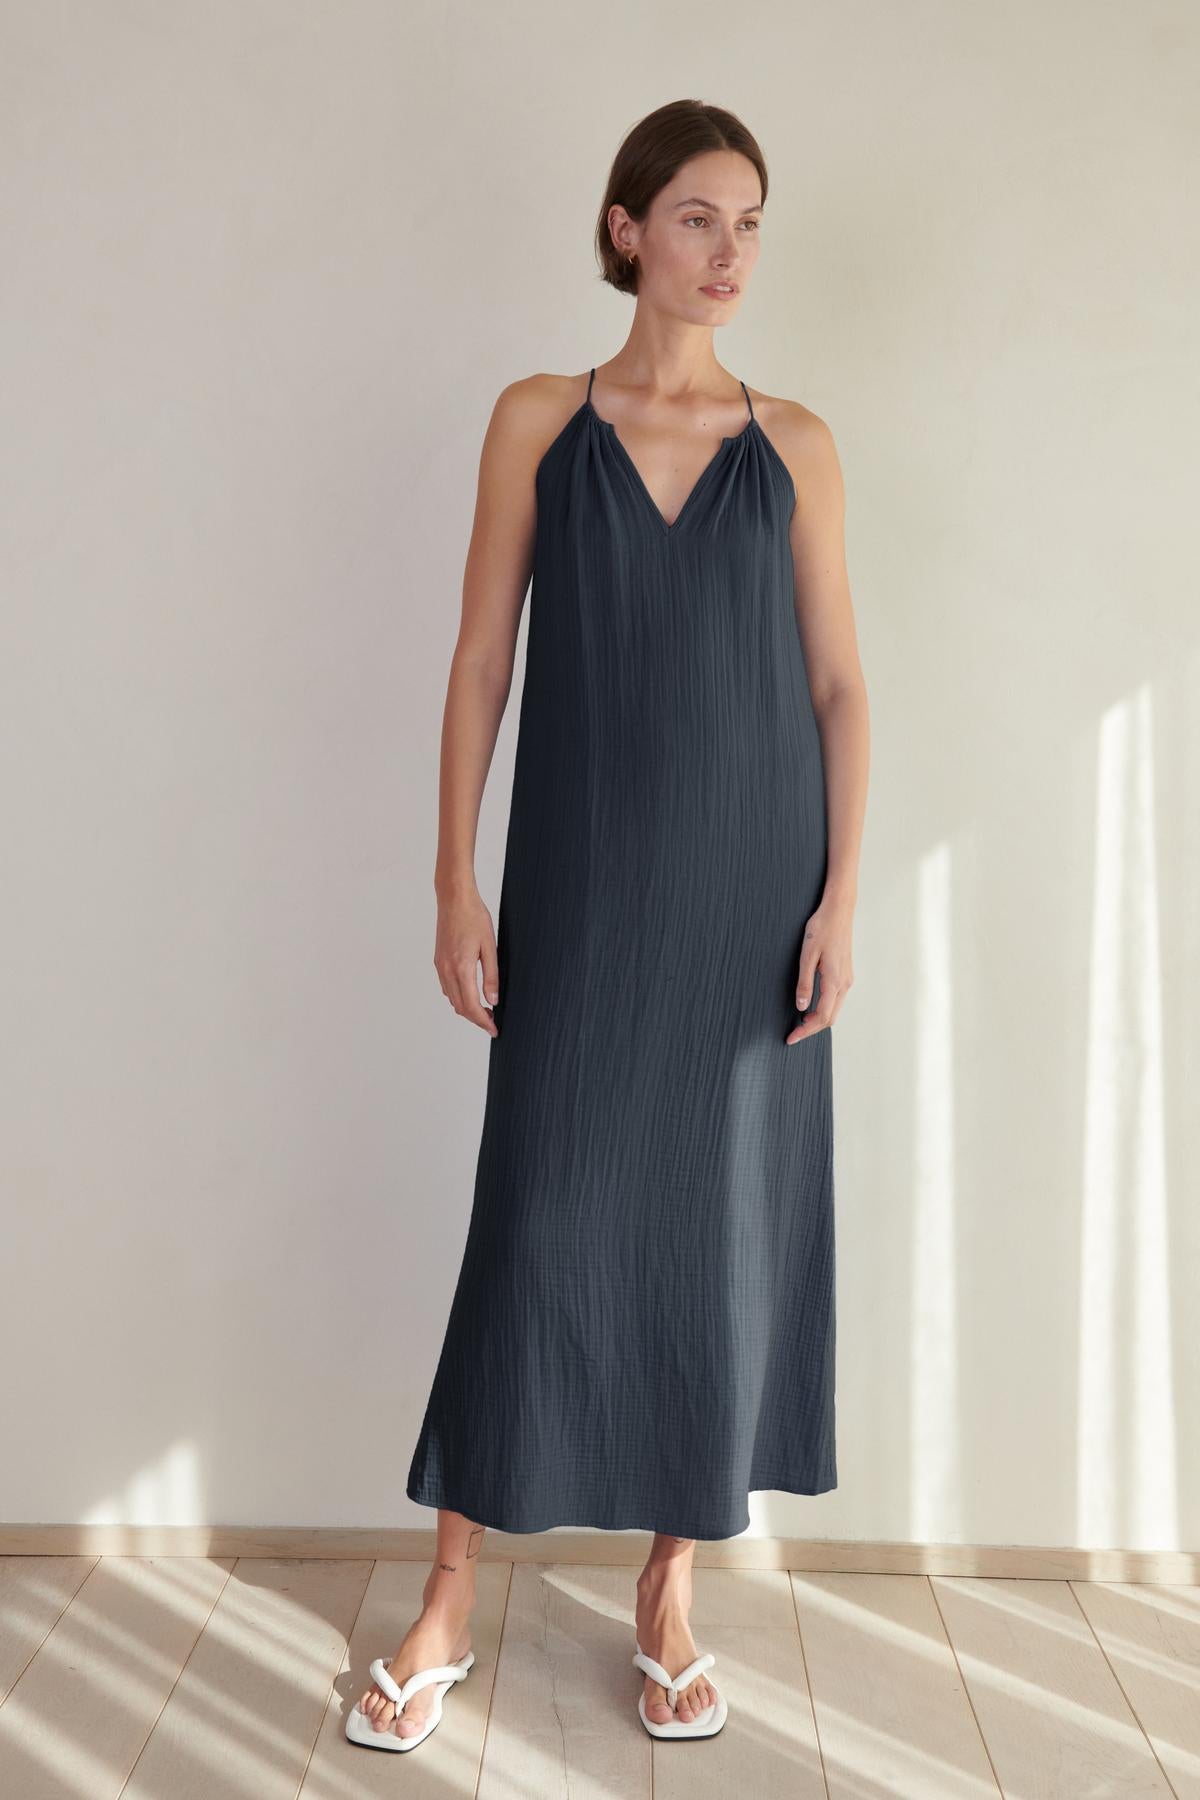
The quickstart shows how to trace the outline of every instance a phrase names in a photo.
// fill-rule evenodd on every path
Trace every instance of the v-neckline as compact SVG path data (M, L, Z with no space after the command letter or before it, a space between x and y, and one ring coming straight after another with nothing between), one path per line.
M757 425L757 419L752 415L737 433L722 437L715 452L703 469L682 504L673 521L668 522L650 492L634 459L622 441L613 422L602 418L588 396L583 403L585 409L608 434L632 477L634 485L666 538L674 536L727 447L745 437Z

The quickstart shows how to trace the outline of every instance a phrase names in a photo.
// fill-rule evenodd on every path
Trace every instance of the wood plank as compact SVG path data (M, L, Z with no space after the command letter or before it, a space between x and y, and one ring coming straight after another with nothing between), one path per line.
M12 1556L0 1560L0 1702L7 1695L98 1561L98 1557Z
M695 1744L656 1742L643 1730L636 1709L644 1678L633 1665L635 1587L628 1568L549 1564L536 1568L521 1563L514 1570L478 1800L508 1800L512 1794L536 1792L540 1800L611 1800L611 1796L727 1800L730 1793L822 1795L819 1764L787 1575L780 1571L694 1570L693 1631L698 1647L717 1654L712 1676L730 1704L730 1719L718 1737Z
M694 1602L689 1620L698 1651L712 1651L718 1659L709 1673L729 1704L727 1725L715 1739L694 1744L649 1741L653 1744L654 1800L729 1800L729 1795L786 1796L788 1800L824 1800L825 1787L812 1707L788 1570L694 1568ZM631 1667L631 1697L634 1709L643 1676ZM637 1731L646 1737L634 1710L632 1717Z
M921 1795L921 1800L995 1800L1000 1791L926 1577L883 1574L793 1574L793 1588L830 1800L873 1794Z
M295 1800L372 1567L368 1562L240 1558L134 1768L120 1800L247 1800Z
M1030 1800L1080 1800L1080 1796L1143 1800L1172 1793L1163 1772L1067 1582L934 1577L931 1583L1003 1792Z
M389 1661L420 1609L428 1566L404 1562L377 1562L346 1651L297 1800L372 1800L373 1795L394 1797L402 1785L406 1800L442 1800L475 1794L502 1631L510 1568L497 1564L481 1564L476 1570L476 1604L471 1620L471 1644L476 1659L466 1679L444 1695L442 1723L412 1752L387 1752L353 1744L344 1736L347 1711L371 1685L370 1664L378 1655Z
M636 1702L636 1671L631 1667L633 1575L625 1568L522 1563L513 1569L477 1800L511 1800L514 1795L536 1794L539 1800L598 1800L649 1800L651 1790L650 1741L635 1718L636 1732L621 1720Z
M26 1800L116 1800L230 1575L230 1564L217 1560L107 1557L97 1562L12 1688L0 1712L0 1793Z
M1087 1582L1073 1587L1076 1597L1179 1800L1200 1800L1200 1589Z

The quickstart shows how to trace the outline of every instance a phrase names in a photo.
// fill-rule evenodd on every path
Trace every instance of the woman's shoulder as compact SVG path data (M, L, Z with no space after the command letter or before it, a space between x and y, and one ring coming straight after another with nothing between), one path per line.
M815 478L827 477L838 470L838 454L831 427L825 418L800 401L760 392L750 387L750 396L756 420L789 470L798 493Z
M517 456L534 466L584 402L587 386L587 375L577 376L537 373L513 381L502 389L494 402L488 436L494 442L499 442L504 454Z
M536 426L539 422L548 421L556 415L568 415L581 405L586 395L588 375L563 375L539 372L513 381L501 390L494 404L494 416L502 415L511 422Z
M832 438L832 431L826 419L801 401L767 393L748 387L756 419L769 434L778 434L799 450L806 447L816 447Z

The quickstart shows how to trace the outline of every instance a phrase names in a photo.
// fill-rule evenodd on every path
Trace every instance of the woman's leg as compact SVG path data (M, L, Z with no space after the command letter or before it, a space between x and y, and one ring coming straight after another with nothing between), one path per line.
M423 1607L387 1666L389 1673L398 1685L420 1669L459 1662L471 1647L468 1623L476 1596L475 1568L486 1528L449 1509L438 1509L436 1556L424 1586ZM373 1682L358 1704L377 1729L395 1729L401 1737L415 1735L432 1707L435 1689L431 1684L419 1690L405 1706L397 1724L394 1703Z
M696 1540L655 1534L646 1565L637 1579L636 1624L640 1649L663 1664L668 1673L674 1674L685 1668L698 1654L688 1622L692 1596L692 1563ZM706 1676L700 1676L678 1694L676 1716L685 1723L716 1699L716 1690ZM653 1723L667 1723L672 1717L663 1685L645 1677L646 1711Z

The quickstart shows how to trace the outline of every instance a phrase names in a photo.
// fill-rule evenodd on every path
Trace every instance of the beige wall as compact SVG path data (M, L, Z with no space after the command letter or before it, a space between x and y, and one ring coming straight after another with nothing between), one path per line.
M3 1520L428 1525L402 1492L467 1227L489 1040L450 1012L431 965L438 733L482 433L497 390L532 370L582 371L620 346L631 306L597 281L589 238L609 159L626 127L658 103L690 93L731 106L760 134L773 175L759 272L718 353L750 385L804 400L831 422L847 474L849 560L873 715L873 766L852 994L836 1027L839 1490L823 1497L754 1496L754 1534L1175 1547L1200 1538L1197 1049L1200 653L1196 604L1197 238L1182 179L1196 165L1197 14L1184 2L772 6L444 8L430 4L60 5L4 0L3 681L3 1466ZM496 910L521 663L480 822L479 881Z

